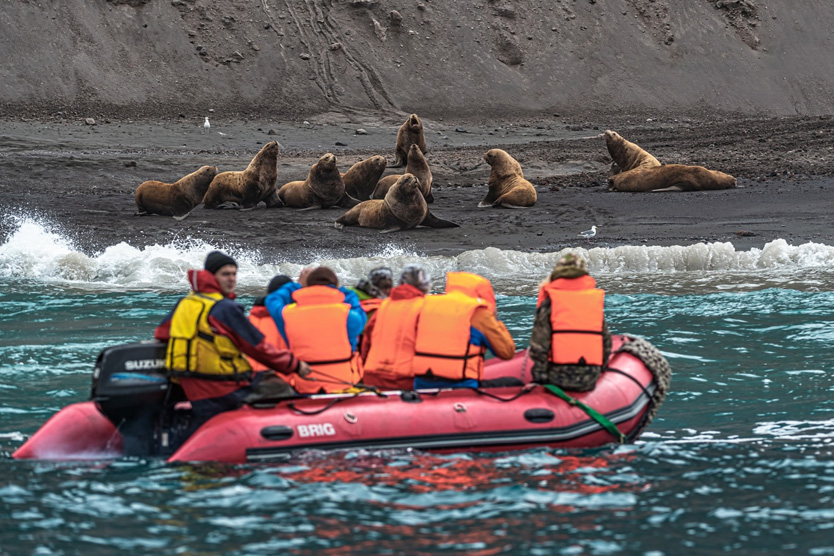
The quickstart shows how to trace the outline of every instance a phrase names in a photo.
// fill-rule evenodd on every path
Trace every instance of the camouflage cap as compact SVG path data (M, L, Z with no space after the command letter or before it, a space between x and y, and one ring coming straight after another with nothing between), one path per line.
M587 275L587 263L582 257L574 253L567 253L560 258L551 273L550 278L551 281L559 278L570 278Z

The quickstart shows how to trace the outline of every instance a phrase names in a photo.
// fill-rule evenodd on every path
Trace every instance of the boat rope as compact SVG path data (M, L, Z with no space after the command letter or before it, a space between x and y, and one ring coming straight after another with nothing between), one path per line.
M606 430L621 444L625 442L626 438L621 431L617 428L615 424L602 414L578 400L570 396L557 386L548 384L543 387L551 393L570 404L578 407L583 410L586 414L599 424Z
M646 340L639 337L628 337L628 341L624 342L614 354L621 352L628 353L640 360L651 373L657 386L650 398L651 404L642 422L631 432L630 436L636 438L650 424L664 400L669 389L672 372L669 363L656 347Z
M294 412L298 414L309 416L321 414L335 405L340 402L350 399L352 399L359 395L359 393L355 393L354 395L348 397L340 398L335 398L323 407L317 410L307 411L298 408L295 404L291 402L287 404L287 408Z
M648 400L648 411L650 412L654 409L655 401L652 395L636 378L622 370L612 367L605 367L602 372L613 372L626 377L636 384L641 389ZM627 436L627 440L630 441L637 437L636 433L641 431L639 426L631 431Z
M526 394L532 391L538 384L533 383L529 383L522 387L520 391L515 395L508 398L503 398L492 393L477 387L471 389L479 394L502 402L509 402L513 401Z
M378 387L358 382L355 383L343 380L318 370L315 370L314 373L328 378L326 379L317 378L309 376L301 378L308 381L319 382L330 384L340 384L355 388L361 389L362 392L372 392L381 397L386 397Z

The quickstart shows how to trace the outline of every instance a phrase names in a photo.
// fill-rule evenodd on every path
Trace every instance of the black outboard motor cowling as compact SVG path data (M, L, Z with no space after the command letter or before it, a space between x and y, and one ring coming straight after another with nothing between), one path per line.
M94 370L91 397L105 416L117 426L125 419L129 419L141 408L160 407L164 405L170 385L165 366L166 343L158 342L140 342L106 348L98 356Z
M169 409L180 399L181 389L170 382L165 366L167 343L151 341L120 345L104 349L98 356L93 375L91 398L103 415L116 426L122 437L125 455L142 457L166 452L169 445Z

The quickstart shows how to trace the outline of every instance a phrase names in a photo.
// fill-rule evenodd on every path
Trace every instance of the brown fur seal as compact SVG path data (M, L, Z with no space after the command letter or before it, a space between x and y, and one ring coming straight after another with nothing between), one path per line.
M633 192L684 191L698 191L728 189L736 186L736 178L728 174L718 171L710 170L703 167L677 164L670 164L657 167L642 169L637 169L617 174L609 177L609 189L617 191Z
M648 168L657 167L661 165L657 158L650 154L634 143L630 142L626 140L616 132L607 129L604 134L608 151L613 161L616 166L612 165L612 174L629 171L638 168Z
M428 203L432 203L434 200L432 192L432 174L427 161L425 157L417 144L412 144L408 151L408 159L405 172L413 175L418 178L420 185L420 189ZM401 174L394 174L381 178L371 196L372 199L383 199L390 188L401 176Z
M491 149L483 155L484 160L492 167L488 181L488 191L486 197L479 203L477 207L496 207L501 206L509 208L520 208L529 207L535 204L537 200L537 193L534 186L524 178L522 169L519 163L506 152L500 149Z
M278 196L285 205L291 208L306 209L326 208L336 205L346 208L356 206L359 201L347 195L342 177L336 165L336 157L331 153L325 153L311 168L305 181L289 181L278 190Z
M136 215L160 214L166 216L173 216L176 220L181 220L187 217L193 209L201 203L205 194L217 173L217 168L213 166L203 166L198 170L184 177L173 183L168 183L152 180L146 181L139 185L135 192L135 200L137 208Z
M259 202L264 201L268 207L280 207L282 204L276 193L277 187L277 160L280 146L277 141L272 141L263 146L244 171L229 171L218 174L212 182L204 198L205 207L210 209L231 208L239 208L245 210L252 210Z
M395 149L395 164L391 167L400 167L407 163L408 152L412 144L417 144L424 154L428 152L422 122L417 114L411 114L409 117L398 130Z
M359 226L380 229L384 232L410 229L419 225L436 228L458 227L457 224L438 218L430 212L419 187L419 180L411 174L403 174L388 191L384 199L364 201L348 211L335 222L335 228L341 228L345 226Z
M377 155L356 163L346 172L342 176L346 192L352 197L358 200L369 200L378 182L385 170L386 166L385 156Z

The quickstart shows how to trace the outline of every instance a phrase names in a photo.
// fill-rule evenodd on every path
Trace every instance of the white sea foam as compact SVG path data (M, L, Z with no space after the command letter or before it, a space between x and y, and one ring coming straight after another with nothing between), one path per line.
M260 252L189 239L162 245L136 247L124 242L110 246L98 253L84 253L70 237L58 228L32 217L9 217L14 219L11 232L0 247L0 278L63 283L69 286L96 288L175 290L183 289L186 269L200 267L207 251L223 248L239 262L239 286L244 293L257 293L277 272L295 277L305 264L265 261ZM781 238L762 247L738 252L731 243L702 243L686 246L633 246L578 248L572 249L588 259L590 271L604 287L625 291L650 285L663 292L749 290L770 287L792 287L812 290L829 289L834 281L834 247L814 242L793 246ZM550 253L535 253L491 248L467 251L455 256L425 256L413 250L390 244L378 246L361 257L334 258L311 253L308 265L324 264L334 269L344 283L353 283L374 267L384 265L396 270L409 263L418 263L428 267L440 288L446 271L463 270L477 273L490 278L503 293L530 293L568 249Z

